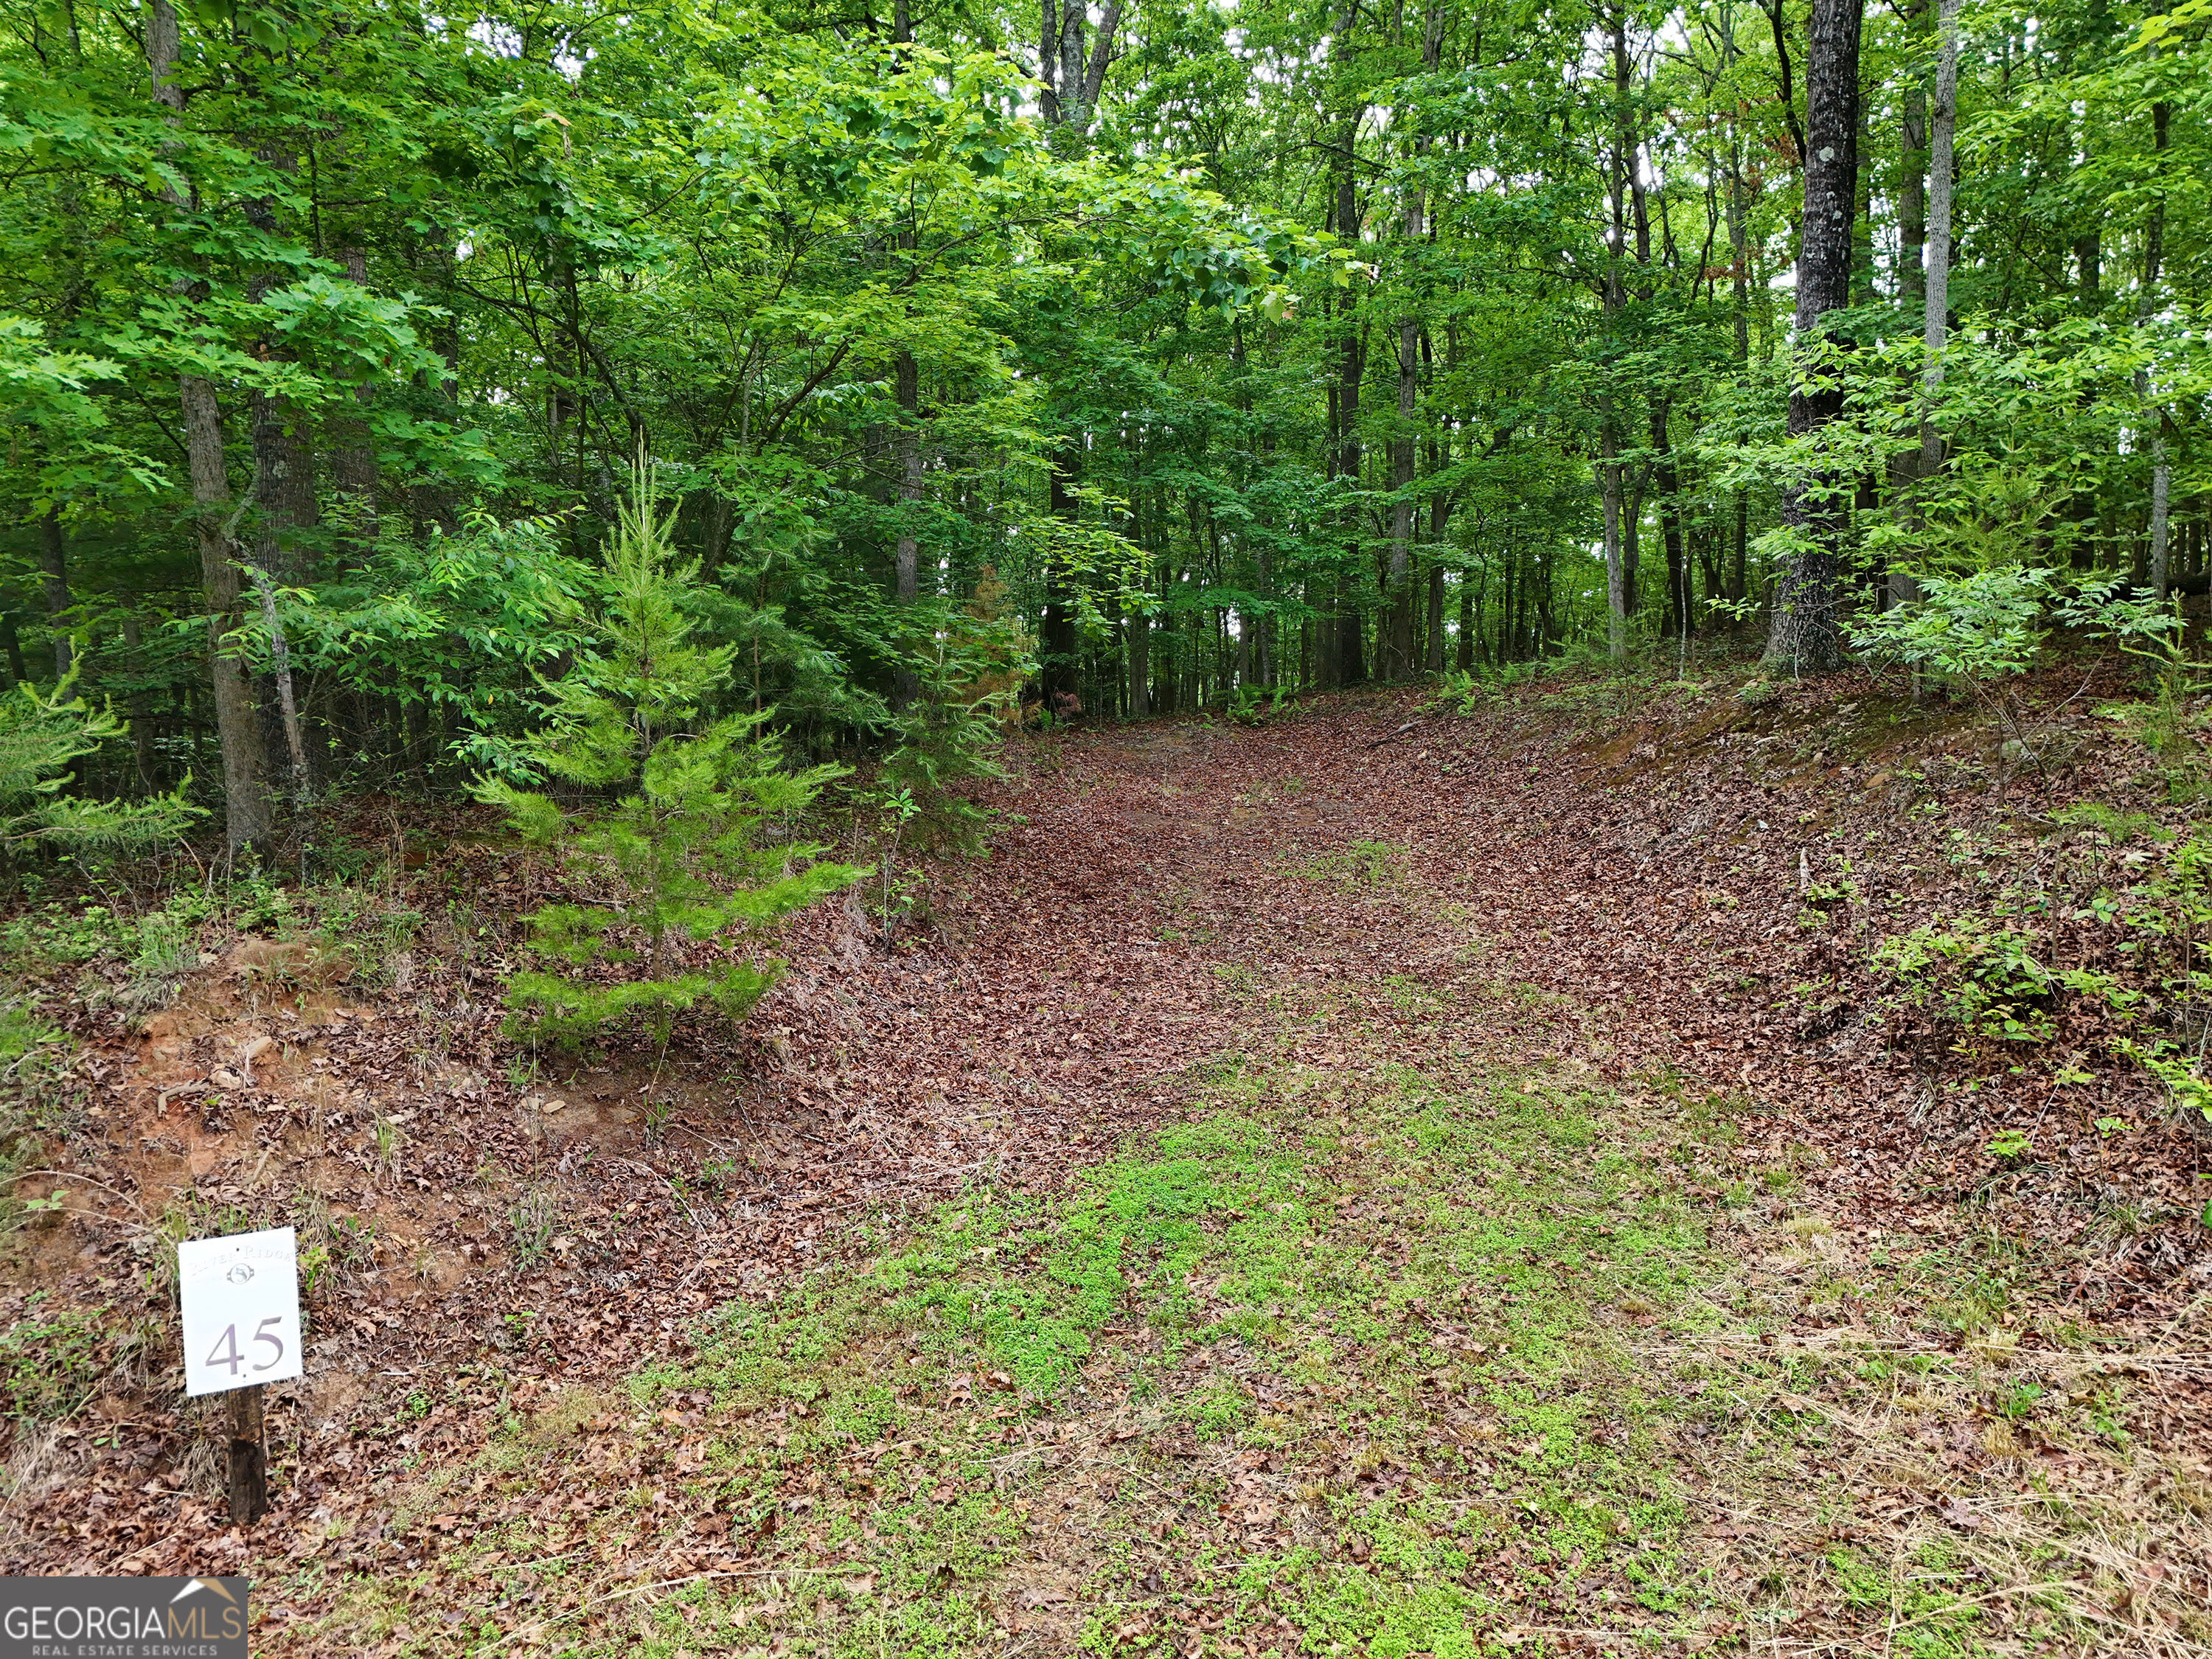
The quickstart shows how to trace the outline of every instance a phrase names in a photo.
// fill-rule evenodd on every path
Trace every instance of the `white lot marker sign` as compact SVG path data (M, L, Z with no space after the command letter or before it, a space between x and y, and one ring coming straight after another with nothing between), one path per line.
M178 1246L182 1328L187 1395L197 1396L298 1377L303 1373L295 1229L286 1228L184 1242Z

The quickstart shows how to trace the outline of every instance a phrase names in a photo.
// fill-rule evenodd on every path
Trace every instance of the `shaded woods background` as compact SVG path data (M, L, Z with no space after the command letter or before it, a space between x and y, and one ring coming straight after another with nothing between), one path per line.
M1279 688L1330 687L1737 629L1800 669L1834 659L1840 616L1916 592L1915 578L2047 564L2202 588L2206 25L2130 6L1759 7L1146 5L1090 9L548 7L443 14L316 3L87 10L63 2L16 6L2 19L0 416L9 428L0 635L9 674L112 697L131 722L84 775L95 790L224 789L234 845L269 831L281 803L365 782L450 787L542 706L536 678L572 660L629 463L647 450L705 582L697 624L737 652L736 699L817 752L884 742L927 683L952 697L991 665L948 663L986 623L1039 653L1032 699L1098 715L1227 706Z

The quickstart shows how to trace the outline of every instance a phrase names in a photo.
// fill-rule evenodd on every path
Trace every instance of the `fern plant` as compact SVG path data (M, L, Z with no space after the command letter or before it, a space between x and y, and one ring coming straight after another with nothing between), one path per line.
M597 648L546 688L551 701L544 726L501 750L501 770L477 779L476 796L501 808L526 842L556 853L587 899L548 904L525 918L533 963L509 980L510 1030L572 1047L606 1031L640 1027L665 1046L678 1016L702 1006L732 1021L744 1016L773 981L775 969L693 946L730 943L862 878L867 872L820 858L826 847L775 840L767 830L800 814L838 768L790 770L759 712L708 720L704 714L732 683L734 647L700 642L687 613L697 590L696 565L678 563L647 468L641 463L608 550ZM540 786L568 785L568 800Z
M0 698L0 851L11 854L41 848L79 853L122 853L141 850L174 838L204 811L183 799L183 789L140 800L100 800L67 794L71 764L128 730L107 707L94 708L73 694L73 676L45 695L26 682Z

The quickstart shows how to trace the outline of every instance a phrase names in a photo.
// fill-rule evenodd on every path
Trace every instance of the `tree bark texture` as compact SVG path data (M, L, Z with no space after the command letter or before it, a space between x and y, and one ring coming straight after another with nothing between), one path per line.
M305 806L313 797L312 772L285 635L274 591L278 583L296 582L308 574L301 537L318 523L313 451L298 411L287 401L256 393L249 397L249 427L254 465L255 528L253 584L272 652L270 680L284 752L289 758L293 796L297 805ZM258 300L269 283L255 283L252 296Z
M912 608L918 597L918 541L915 521L922 498L924 473L918 430L918 368L911 351L901 351L895 367L895 392L901 415L896 447L899 466L899 526L894 550L895 600L902 610ZM894 696L897 707L911 702L920 690L916 676L910 667L902 666L896 673Z
M66 680L72 666L72 645L66 617L73 601L68 583L66 538L58 508L49 506L40 520L40 555L42 593L52 633L57 681Z
M233 854L268 837L272 825L262 768L263 748L249 679L243 663L225 639L240 623L240 574L233 556L231 499L224 458L224 432L220 404L213 384L202 376L180 374L179 385L196 533L210 629L210 668L224 784L227 845ZM146 0L143 20L144 47L154 96L175 123L184 106L184 93L173 79L179 46L179 22L170 0ZM168 198L180 211L189 205L172 187Z
M2144 408L2152 472L2145 564L2151 586L2160 599L2168 596L2171 582L2169 542L2171 466L2163 409L2153 400L2149 373L2139 368L2135 378L2137 395ZM2158 312L2165 223L2165 202L2162 191L2154 195L2145 227L2142 288L2138 307L2138 325L2148 325ZM2161 101L2152 107L2154 153L2161 166L2169 141L2171 106Z
M1942 464L1942 441L1932 419L1932 406L1943 382L1942 355L1948 337L1948 283L1951 258L1957 70L1959 0L1939 0L1937 17L1938 57L1931 101L1927 228L1923 284L1923 404L1920 431L1921 447L1917 476L1922 481L1936 477Z
M1363 552L1360 508L1356 501L1347 501L1342 515L1346 556L1334 607L1334 684L1348 685L1364 681L1363 618L1354 594ZM1337 471L1350 492L1361 485L1364 461L1358 416L1366 348L1360 321L1348 305L1344 314L1338 389L1339 434ZM1348 159L1340 165L1336 219L1339 238L1357 241L1358 217L1354 182ZM1345 123L1345 146L1347 158L1358 121L1355 115Z
M1842 410L1843 391L1820 366L1823 317L1850 303L1857 165L1858 65L1863 0L1813 0L1807 54L1806 147L1795 319L1798 368L1786 419L1792 437L1814 437ZM1778 574L1765 660L1796 672L1826 673L1841 665L1843 641L1838 611L1844 585L1844 542L1849 530L1850 481L1823 465L1787 489L1781 514L1796 544Z
M1927 88L1917 74L1906 76L1900 113L1900 173L1898 210L1899 244L1898 281L1900 297L1908 303L1921 301L1924 293L1923 257L1927 232L1927 191L1929 98ZM1909 39L1921 37L1929 17L1929 0L1909 0L1904 15Z
M1127 617L1130 690L1129 694L1130 715L1133 719L1147 719L1152 713L1150 646L1152 628L1149 616L1141 611Z
M1393 492L1386 607L1388 641L1381 667L1382 678L1394 681L1409 678L1413 672L1413 599L1412 580L1412 542L1416 506L1412 493L1415 473L1416 441L1413 428L1418 389L1418 322L1407 317L1398 326L1396 423L1388 449ZM1419 208L1408 208L1409 222L1418 215Z
M1628 231L1627 192L1632 164L1629 100L1632 75L1624 10L1617 7L1609 14L1614 100L1607 171L1608 225L1607 265L1601 301L1608 330L1617 327L1627 298L1624 269ZM1624 541L1625 470L1619 459L1620 437L1614 398L1609 391L1601 394L1598 475L1603 515L1603 544L1607 578L1608 653L1615 662L1626 658L1633 597Z

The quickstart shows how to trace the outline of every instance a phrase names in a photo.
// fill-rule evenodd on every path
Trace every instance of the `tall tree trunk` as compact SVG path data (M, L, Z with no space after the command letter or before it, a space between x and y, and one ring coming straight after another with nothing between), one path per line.
M1921 301L1924 295L1923 253L1927 234L1928 91L1918 74L1907 76L1900 114L1900 174L1898 211L1899 243L1898 279L1900 299L1907 304ZM1922 39L1929 17L1929 0L1907 0L1903 14L1908 40Z
M1841 388L1813 382L1820 369L1824 315L1850 303L1853 228L1856 195L1858 65L1863 0L1812 0L1807 58L1806 155L1795 314L1800 363L1787 414L1787 429L1794 437L1814 434L1841 411ZM1826 466L1786 490L1782 514L1797 544L1778 574L1765 659L1800 672L1830 672L1843 662L1838 609L1844 585L1849 482Z
M2170 592L2169 543L2171 469L2163 407L2154 402L2148 370L2137 369L2135 378L2137 397L2143 409L2151 465L2151 483L2146 563L2150 584L2160 599L2166 599ZM2157 313L2166 212L2162 178L2152 200L2145 227L2142 288L2138 304L2138 326L2148 325ZM2171 106L2160 100L2152 107L2154 165L2160 173L2169 139Z
M1060 121L1060 106L1058 94L1060 21L1056 0L1040 0L1040 27L1038 46L1039 108L1041 117L1048 131ZM1071 0L1071 3L1082 3L1082 0Z
M286 636L274 590L277 585L296 583L308 574L301 536L319 523L313 450L301 415L289 400L255 392L248 397L248 428L253 465L254 526L252 580L270 648L271 670L262 705L266 708L272 692L279 731L271 736L270 770L276 769L275 742L289 757L294 804L303 810L313 799L312 773ZM246 202L244 214L252 227L273 241L277 234L273 204L264 198ZM248 302L258 307L283 279L280 272L258 273L248 285ZM263 147L259 158L288 177L297 170L291 151L274 144ZM265 357L289 356L264 335L258 348Z
M1428 639L1425 665L1431 673L1443 672L1446 648L1444 612L1445 573L1442 560L1432 554L1430 564L1430 597ZM1430 502L1429 539L1433 548L1442 550L1451 506L1449 492L1433 487L1441 478L1448 450L1443 441L1433 434L1428 441L1428 463L1432 488Z
M1671 447L1668 404L1656 398L1651 401L1650 418L1650 443L1654 451L1653 478L1657 492L1657 506L1669 583L1668 633L1680 641L1686 641L1696 629L1688 579L1688 567L1677 501L1680 483L1676 459Z
M1626 11L1616 5L1610 15L1614 106L1607 161L1608 238L1601 305L1608 333L1619 327L1626 297L1624 264L1628 232L1626 195L1633 167L1629 100L1633 71L1626 34ZM1600 454L1598 468L1603 517L1609 654L1615 662L1625 659L1633 599L1624 540L1625 470L1619 458L1620 435L1615 398L1608 389L1600 394Z
M1933 406L1942 386L1948 320L1948 283L1951 260L1954 158L1956 108L1959 0L1938 0L1937 21L1938 54L1930 115L1928 219L1923 289L1923 404L1917 477L1923 482L1936 477L1942 464L1942 438L1932 420Z
M1402 231L1406 310L1398 322L1397 423L1389 447L1393 499L1390 550L1385 599L1388 640L1382 666L1384 678L1396 681L1411 678L1415 670L1412 544L1416 511L1411 489L1415 477L1416 437L1414 427L1418 397L1420 334L1418 267L1425 224L1425 166L1431 145L1428 135L1417 132L1411 143L1412 169L1403 203ZM1432 3L1425 10L1421 48L1423 70L1433 73L1441 47L1441 9ZM1419 121L1419 111L1401 108L1401 118Z
M1534 598L1535 621L1531 632L1531 657L1541 656L1559 636L1556 623L1555 570L1553 562L1540 551L1533 556L1531 575L1536 580Z
M1732 313L1735 356L1740 376L1748 372L1749 339L1750 254L1745 198L1742 150L1740 140L1731 135L1729 146L1726 210L1726 226L1731 252ZM1748 489L1739 487L1734 493L1732 535L1733 574L1724 589L1729 599L1740 604L1746 597L1747 551ZM1738 54L1726 9L1722 13L1724 62L1732 66Z
M229 487L224 459L224 432L220 406L212 381L187 373L178 380L199 556L210 630L210 668L224 783L227 845L233 854L267 839L272 827L262 766L262 742L244 663L225 641L240 623L241 585L232 548ZM179 22L170 0L145 0L143 45L154 95L173 125L181 119L185 93L173 80L179 46ZM172 185L166 193L180 210L188 205Z
M1076 633L1077 605L1063 571L1048 572L1039 660L1040 682L1047 709L1058 717L1064 707L1054 700L1077 697L1079 673L1079 648ZM1079 501L1073 490L1080 475L1080 434L1077 434L1054 451L1049 461L1048 508L1054 515L1073 524L1079 515Z
M1942 440L1931 416L1944 376L1942 356L1948 337L1948 282L1951 260L1954 156L1956 108L1957 17L1959 0L1938 0L1936 16L1937 59L1929 116L1928 201L1921 287L1924 361L1917 450L1905 459L1899 504L1916 526L1924 522L1923 492L1942 465ZM1885 600L1891 607L1908 605L1920 599L1920 586L1908 569L1891 568ZM1917 669L1911 677L1914 701L1921 697L1923 683Z
M895 391L901 414L896 445L900 472L899 494L900 518L894 553L895 600L902 611L910 611L918 599L918 543L916 522L923 494L924 472L918 430L918 368L910 350L901 350L895 366ZM902 708L913 701L920 688L914 669L903 664L897 671L894 695L896 703Z
M1097 33L1087 53L1083 35L1088 14L1085 0L1066 0L1063 8L1052 0L1041 0L1039 48L1041 93L1040 112L1054 140L1063 149L1079 149L1092 123L1115 40L1121 0L1109 0L1102 13Z
M1620 466L1623 485L1620 540L1626 612L1632 623L1640 610L1640 553L1643 505L1651 466L1648 460L1632 470L1624 464Z
M4 653L11 690L27 682L28 674L15 617L12 612L0 611L0 652Z
M230 494L224 459L222 416L213 383L190 374L179 378L203 584L209 611L210 677L224 783L227 845L232 854L267 840L273 827L263 763L264 745L245 662L227 639L240 624L242 586L230 536Z
M122 615L121 629L127 653L128 675L135 687L125 694L137 780L140 789L150 793L159 788L151 732L152 716L149 700L142 688L146 674L141 620L137 611L126 609Z
M269 688L274 694L282 743L289 761L295 805L304 808L313 798L312 773L286 635L274 592L276 584L295 582L305 574L297 536L317 522L313 458L300 417L289 402L254 394L249 398L249 427L254 465L255 522L253 585L272 653Z
M1872 167L1858 167L1852 205L1852 276L1850 289L1851 304L1861 306L1871 305L1876 301L1872 202ZM1863 158L1868 154L1867 109L1863 96L1856 100L1853 153Z
M1329 610L1321 626L1322 684L1334 688L1352 684L1364 678L1361 628L1355 589L1363 556L1360 507L1354 498L1364 483L1359 412L1365 357L1364 325L1351 290L1345 290L1338 307L1338 373L1329 394L1334 418L1330 470L1347 495L1340 520L1344 546L1342 562L1329 583ZM1349 95L1339 121L1329 227L1342 245L1358 246L1360 227L1355 173L1355 146L1366 105ZM1348 94L1358 6L1347 3L1333 33L1332 58L1340 90Z
M66 539L58 506L49 506L40 519L40 557L42 592L52 638L57 682L68 678L72 665L72 646L66 615L73 602L68 582Z
M1929 125L1929 89L1917 74L1907 77L1900 121L1899 249L1899 284L1901 301L1925 305L1928 227L1927 186ZM1917 484L1920 455L1917 447L1890 456L1887 465L1893 501L1906 526L1917 524L1918 517ZM1890 609L1910 603L1919 596L1917 581L1903 566L1893 563L1887 574L1883 604ZM1930 21L1929 0L1909 0L1903 15L1909 40L1919 38Z
M1152 713L1150 647L1152 629L1150 615L1141 608L1128 617L1129 704L1131 719L1147 719Z
M1364 678L1362 645L1363 620L1356 593L1362 559L1361 510L1356 501L1348 501L1342 514L1346 558L1338 580L1334 618L1334 683L1341 686L1357 684ZM1347 306L1338 389L1340 440L1337 469L1350 491L1358 492L1362 483L1363 456L1358 420L1365 353L1359 319ZM1357 237L1349 167L1343 171L1339 199L1340 222L1352 225L1352 237Z
M1516 659L1520 608L1525 604L1522 593L1526 580L1520 568L1511 541L1504 542L1500 551L1501 588L1498 614L1497 661L1501 665Z
M1416 441L1413 429L1417 402L1419 322L1406 317L1397 328L1397 425L1387 447L1393 495L1384 617L1386 642L1380 653L1379 672L1385 680L1398 681L1410 678L1413 671L1414 604L1412 578L1412 545L1415 507L1412 494L1415 474ZM1408 208L1409 221L1419 210Z
M1121 0L1107 0L1093 47L1086 56L1083 31L1087 15L1086 0L1066 0L1063 8L1052 0L1040 0L1040 75L1044 85L1040 106L1055 148L1066 152L1083 149L1110 59ZM1058 698L1077 696L1080 668L1075 629L1077 606L1063 574L1048 577L1047 598L1040 643L1040 682L1048 709ZM1085 435L1079 428L1052 457L1049 490L1051 512L1073 522L1080 504L1073 491L1080 477Z
M1617 662L1626 656L1629 610L1623 543L1623 468L1618 459L1618 446L1609 407L1601 416L1600 473L1607 592L1609 655Z
M910 349L902 348L894 364L895 398L900 412L895 447L898 465L898 528L894 548L894 599L902 611L909 611L918 599L918 543L916 521L922 496L923 467L920 447L918 367ZM902 709L913 702L920 690L915 669L903 663L895 672L893 706ZM898 45L910 45L914 36L909 0L895 0L893 40ZM897 234L896 246L910 258L917 246L917 234L910 224ZM1083 0L1071 0L1071 9L1079 8Z

